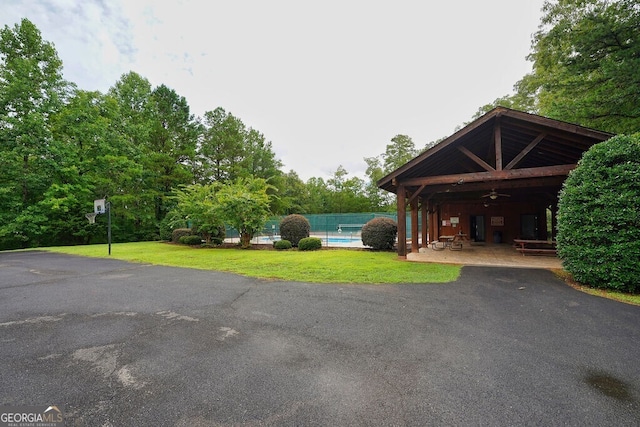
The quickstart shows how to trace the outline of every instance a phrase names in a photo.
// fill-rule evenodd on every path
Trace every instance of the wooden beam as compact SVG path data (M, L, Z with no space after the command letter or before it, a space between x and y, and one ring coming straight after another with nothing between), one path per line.
M427 185L421 185L418 189L417 191L413 192L413 194L411 194L407 202L407 206L408 205L413 202L413 200L417 198L425 187Z
M548 135L545 133L541 133L524 149L510 162L505 166L504 170L510 170L515 166L534 148Z
M413 198L410 205L411 211L411 252L416 253L419 251L419 244L418 233L419 229L418 216L418 200Z
M407 253L406 246L406 208L405 201L406 197L405 192L405 188L402 184L397 187L397 220L398 232L397 253L400 258L406 258Z
M500 171L502 170L502 150L501 127L501 123L500 116L497 116L494 125L494 135L495 157L495 170Z
M422 247L427 248L428 246L428 211L427 207L428 203L423 200L421 204L421 237Z
M429 215L429 240L433 241L438 239L439 235L439 208L436 206L433 211Z
M549 177L544 177L514 180L484 182L466 183L462 185L440 184L422 187L420 191L427 190L420 196L428 200L432 199L437 194L456 194L470 192L488 191L492 189L499 190L544 187L552 187L561 186L567 177L564 176L553 176Z
M458 150L464 154L487 171L494 171L497 170L476 155L470 151L466 148L461 146L462 147L458 147Z
M553 176L567 176L569 172L577 166L576 164L568 164L566 165L561 165L532 168L515 169L498 171L491 171L449 175L433 176L428 177L414 178L403 180L401 184L405 186L413 186L445 184L455 184L461 180L465 183L487 181L495 181L530 178L537 178Z

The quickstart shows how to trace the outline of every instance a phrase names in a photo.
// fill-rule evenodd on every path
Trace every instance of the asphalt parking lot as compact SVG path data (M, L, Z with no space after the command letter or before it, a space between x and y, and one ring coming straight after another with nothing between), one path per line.
M63 405L67 425L97 426L356 425L510 425L617 426L640 425L640 308L584 294L569 287L546 270L464 266L461 278L455 283L393 286L335 285L266 281L214 272L145 265L40 252L0 252L0 404L5 405Z

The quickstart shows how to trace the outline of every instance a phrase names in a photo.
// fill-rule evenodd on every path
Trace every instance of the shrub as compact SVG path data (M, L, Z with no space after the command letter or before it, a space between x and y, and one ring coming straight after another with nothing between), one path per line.
M320 238L314 237L308 237L306 238L301 239L298 243L298 249L301 251L309 251L321 249L322 245L322 242Z
M195 230L193 234L199 234L202 238L207 244L218 245L222 244L226 235L226 230L224 225L220 225L216 226L203 226Z
M186 228L177 228L172 231L171 236L171 241L175 243L180 243L180 237L193 235L193 233L192 229Z
M386 217L379 217L371 220L364 225L361 232L361 238L364 245L372 248L375 250L389 250L393 249L397 235L397 224L393 219Z
M627 292L640 292L640 264L637 257L640 252L640 211L637 204L640 199L640 133L633 136L620 135L593 146L584 154L577 167L569 175L560 194L558 209L558 232L557 237L558 255L562 260L564 268L579 282L595 287Z
M285 216L280 223L280 233L283 240L289 240L294 247L298 246L301 239L309 237L310 229L310 223L304 216L296 214Z
M202 244L202 240L201 236L197 235L188 235L180 237L179 242L179 243L187 245L191 245L193 246Z
M290 241L285 239L281 240L278 240L273 243L274 248L278 250L282 250L291 249L292 245Z

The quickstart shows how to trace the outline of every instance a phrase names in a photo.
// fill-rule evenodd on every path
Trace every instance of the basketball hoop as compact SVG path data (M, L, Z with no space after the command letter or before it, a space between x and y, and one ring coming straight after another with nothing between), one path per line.
M95 223L95 219L97 215L97 213L93 212L91 213L89 213L85 214L85 216L89 221L90 224L94 224Z

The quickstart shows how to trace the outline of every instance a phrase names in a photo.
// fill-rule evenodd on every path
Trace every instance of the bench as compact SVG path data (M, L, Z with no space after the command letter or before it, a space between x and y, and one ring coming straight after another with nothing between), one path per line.
M546 254L555 255L557 254L556 241L540 240L514 239L515 248L518 252L522 253L523 257L526 253L535 254Z
M516 250L524 254L527 253L537 253L542 254L544 253L557 255L557 251L556 249L544 248L516 248Z

